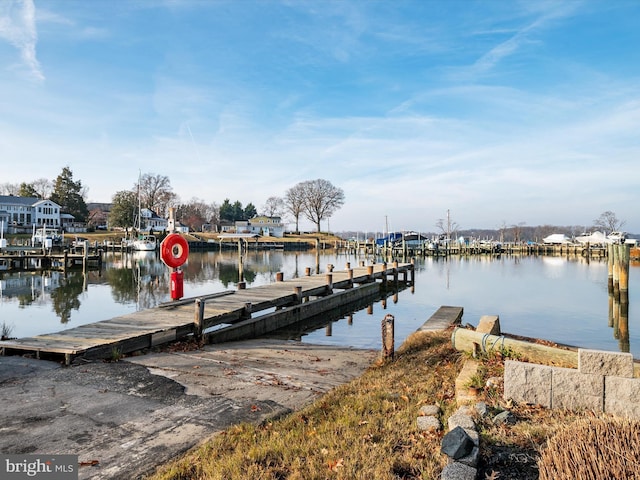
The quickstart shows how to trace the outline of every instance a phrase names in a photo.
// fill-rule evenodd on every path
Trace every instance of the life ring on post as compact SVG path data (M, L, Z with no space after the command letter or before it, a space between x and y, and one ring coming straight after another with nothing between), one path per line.
M176 268L182 265L186 262L189 252L188 242L183 237L176 233L171 233L161 242L160 249L161 260L168 266L172 268Z

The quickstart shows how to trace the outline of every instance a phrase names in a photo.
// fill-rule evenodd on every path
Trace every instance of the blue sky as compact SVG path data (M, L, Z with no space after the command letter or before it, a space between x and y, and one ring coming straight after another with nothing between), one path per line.
M330 230L383 230L386 217L391 228L437 231L436 222L448 214L460 228L497 228L503 225L590 225L603 211L614 211L629 232L640 233L640 1L442 1L249 1L3 0L0 6L0 184L56 177L66 165L88 190L87 201L109 202L115 192L132 188L140 172L166 175L180 199L221 203L226 198L261 207L269 196L280 196L299 181L323 178L344 190L346 203L329 221Z

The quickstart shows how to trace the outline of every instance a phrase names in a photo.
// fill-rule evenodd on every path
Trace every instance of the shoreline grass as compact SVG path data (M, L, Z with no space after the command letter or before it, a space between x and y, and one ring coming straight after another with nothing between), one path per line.
M420 406L439 403L444 419L455 409L454 382L462 364L462 356L451 348L448 333L418 335L408 340L397 352L394 360L374 364L359 378L335 389L304 409L260 425L243 424L235 426L215 436L177 460L160 468L151 478L155 480L208 479L327 479L360 479L437 478L446 464L446 457L440 454L441 432L424 432L416 429Z

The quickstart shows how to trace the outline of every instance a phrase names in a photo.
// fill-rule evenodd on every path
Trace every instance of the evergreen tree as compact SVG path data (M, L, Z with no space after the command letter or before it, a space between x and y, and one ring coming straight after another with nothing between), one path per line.
M86 221L88 214L88 209L83 196L83 189L81 181L73 182L73 174L68 166L63 169L61 173L56 179L54 185L54 189L50 199L54 202L60 205L63 212L73 215L76 221L82 222Z
M257 214L257 210L255 206L251 203L248 203L244 209L244 216L243 220L247 220L252 218L256 216Z
M24 182L20 184L20 189L18 195L21 197L30 197L41 198L37 192L35 190L32 184Z
M115 227L130 228L134 226L135 216L138 206L137 202L138 202L136 193L129 191L118 191L112 198L112 204L109 216L109 223L111 227Z

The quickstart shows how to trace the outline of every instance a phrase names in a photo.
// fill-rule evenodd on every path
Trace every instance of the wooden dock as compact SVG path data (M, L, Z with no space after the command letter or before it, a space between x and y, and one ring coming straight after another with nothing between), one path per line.
M44 270L65 270L74 268L91 269L100 269L102 266L102 256L101 252L87 253L77 253L66 251L58 252L29 249L23 249L0 252L0 271L21 271Z
M77 357L95 358L116 358L124 354L153 347L191 335L202 336L209 342L219 342L256 337L348 303L379 296L382 288L393 288L399 283L414 284L414 263L394 264L383 263L352 268L348 263L345 270L334 271L330 265L326 274L310 275L285 281L279 274L278 281L272 284L245 289L241 285L238 290L170 302L150 309L49 334L0 342L0 355L30 354L38 358L63 358L67 365Z
M441 306L417 331L434 331L445 330L451 326L460 324L463 314L463 307L447 306Z

